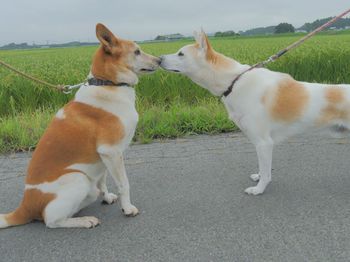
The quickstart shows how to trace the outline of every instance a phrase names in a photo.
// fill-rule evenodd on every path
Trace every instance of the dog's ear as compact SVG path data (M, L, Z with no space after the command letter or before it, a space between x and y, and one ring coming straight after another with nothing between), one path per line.
M102 45L104 49L107 53L112 53L113 46L114 47L118 45L118 40L117 38L107 27L100 23L99 22L96 26L96 35L98 39Z
M196 41L200 48L206 51L211 48L209 41L207 36L203 30L202 28L200 33L194 31L194 37Z
M196 31L193 31L193 35L195 40L197 44L199 44L201 40L200 38L200 34Z

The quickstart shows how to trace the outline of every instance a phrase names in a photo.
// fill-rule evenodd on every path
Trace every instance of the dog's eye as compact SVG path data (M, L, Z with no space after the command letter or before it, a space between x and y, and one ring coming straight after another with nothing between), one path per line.
M179 56L184 56L183 52L179 52L178 55Z
M139 49L138 49L137 50L136 49L134 53L136 54L134 55L140 55L141 53Z

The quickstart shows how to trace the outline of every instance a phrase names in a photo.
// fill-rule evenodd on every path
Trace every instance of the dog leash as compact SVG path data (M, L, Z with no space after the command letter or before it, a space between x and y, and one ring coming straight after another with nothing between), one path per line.
M38 83L44 85L48 86L64 93L64 94L68 94L72 93L73 89L77 89L86 84L98 86L108 85L109 86L131 86L127 83L122 82L120 83L115 83L111 81L94 78L90 78L88 79L84 82L74 85L54 85L43 80L38 79L32 76L22 72L18 70L6 63L0 60L0 64L12 71L22 76Z
M313 36L317 33L321 31L325 28L329 26L347 14L350 13L350 9L348 9L348 10L335 17L316 29L297 41L293 43L284 49L280 50L279 52L271 56L267 59L252 66L238 75L232 82L225 92L220 96L223 97L227 97L232 91L235 84L240 78L241 76L250 71L256 68L260 68L265 67L268 63L276 61L279 58L285 54L290 50L295 48Z
M12 66L0 60L0 65L1 65L10 70L24 77L40 84L43 85L47 86L62 92L65 94L69 94L73 91L72 90L80 87L86 83L87 82L80 83L76 85L55 85L50 83L43 80L41 80L25 73L16 69Z

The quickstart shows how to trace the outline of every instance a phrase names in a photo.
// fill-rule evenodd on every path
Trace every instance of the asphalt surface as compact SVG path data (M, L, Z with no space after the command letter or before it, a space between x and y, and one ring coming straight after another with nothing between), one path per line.
M81 211L79 215L94 215L103 223L95 229L48 229L40 222L18 227L0 230L0 261L350 261L350 149L348 141L334 139L319 135L300 136L289 140L276 147L274 152L272 182L262 196L249 196L244 193L245 188L254 185L248 176L257 171L257 161L254 148L242 134L234 133L216 136L201 136L143 145L133 145L126 153L126 166L131 186L132 203L140 209L140 215L133 218L124 217L117 203L111 206L101 205L100 201ZM15 208L21 200L26 166L31 154L17 154L0 157L0 212L5 213ZM116 189L109 179L109 189L115 193Z

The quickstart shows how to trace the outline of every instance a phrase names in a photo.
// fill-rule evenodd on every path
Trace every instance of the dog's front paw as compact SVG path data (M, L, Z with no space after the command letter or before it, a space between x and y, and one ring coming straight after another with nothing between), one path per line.
M100 222L98 218L91 216L85 216L87 217L82 217L78 218L79 220L80 225L81 223L81 227L90 228L94 228L98 226L99 224L100 226Z
M254 182L258 182L260 179L260 175L258 174L254 174L250 175L250 177Z
M125 213L123 214L129 217L132 217L138 215L139 211L138 210L135 206L131 205L130 205L126 207L124 207L122 208L122 212Z
M249 194L250 195L258 195L263 193L264 191L265 190L260 187L256 186L254 187L250 187L246 189L245 188L245 193Z
M110 205L116 202L118 198L118 196L112 193L106 193L108 194L104 194L102 204L106 204Z

